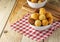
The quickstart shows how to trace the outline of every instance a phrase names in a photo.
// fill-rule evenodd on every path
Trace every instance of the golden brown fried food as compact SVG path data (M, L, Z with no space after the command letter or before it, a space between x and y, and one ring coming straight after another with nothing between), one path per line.
M46 13L46 18L53 18L52 14L49 12Z
M31 14L31 18L36 20L39 19L39 14L37 13L33 13L35 14Z
M49 18L48 20L49 24L52 24L53 22L53 18Z
M39 20L43 20L46 19L45 15L40 15L39 18Z
M31 2L36 3L39 1L37 0L31 0Z
M43 2L39 0L38 3L39 3Z
M40 8L39 13L40 14L46 14L46 12L45 8Z
M53 23L53 17L51 13L46 11L44 8L40 8L40 9L39 13L35 13L31 14L31 16L29 20L29 23L36 26L46 26Z
M42 20L42 25L44 26L48 25L48 20L44 19L46 20Z
M34 25L35 21L34 19L30 18L29 19L29 23L33 25Z
M51 24L53 23L53 17L51 13L49 12L46 13L46 17L48 20L50 25Z
M43 2L46 0L41 0Z
M40 20L36 20L35 22L35 26L41 26L41 21Z
M46 0L38 0L38 3L44 2Z

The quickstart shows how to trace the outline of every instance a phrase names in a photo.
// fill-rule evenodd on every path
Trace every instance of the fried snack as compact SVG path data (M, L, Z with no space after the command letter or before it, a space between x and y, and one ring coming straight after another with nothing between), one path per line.
M39 14L37 13L33 13L35 14L31 14L31 18L36 20L39 19Z
M45 15L40 15L39 18L39 20L43 20L46 19Z
M43 2L39 0L38 3L39 3Z
M37 0L31 0L31 2L36 3L39 1Z
M46 0L38 0L38 3L44 2Z
M46 18L53 18L52 14L49 12L46 13Z
M30 18L29 19L29 23L36 26L46 26L53 23L53 17L51 13L46 11L44 8L40 8L40 9L39 13L35 13L31 14Z
M41 26L41 21L40 20L36 20L35 22L35 26Z
M44 2L46 0L41 0L41 2Z
M48 20L50 25L51 24L53 23L53 17L51 13L49 12L47 12L46 17Z
M46 12L45 8L40 8L39 10L39 14L46 14Z
M29 23L33 25L34 25L35 21L34 19L30 18L29 19Z
M44 19L46 20L42 20L42 24L43 26L47 26L48 24L48 20Z
M53 22L53 18L49 18L48 20L49 24L52 24Z

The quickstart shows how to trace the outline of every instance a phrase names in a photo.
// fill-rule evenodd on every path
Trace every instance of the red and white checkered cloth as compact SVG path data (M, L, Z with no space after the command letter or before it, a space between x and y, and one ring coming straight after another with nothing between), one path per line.
M15 23L11 25L12 29L28 37L32 39L33 40L35 40L39 42L41 40L46 38L51 35L53 31L60 27L60 22L57 22L53 23L51 28L49 29L45 29L47 30L39 31L32 28L34 27L31 27L28 21L28 19L30 15L31 14L28 14L26 15L21 19Z

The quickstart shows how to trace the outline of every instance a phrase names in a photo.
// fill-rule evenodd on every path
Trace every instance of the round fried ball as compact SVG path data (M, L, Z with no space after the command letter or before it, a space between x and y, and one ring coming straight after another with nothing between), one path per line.
M38 0L38 3L44 2L46 0Z
M35 26L41 26L41 21L40 20L36 20L35 22Z
M53 18L52 14L49 12L47 12L46 15L47 18Z
M38 3L39 3L43 2L39 0Z
M34 19L30 18L29 19L29 23L33 25L34 25L35 21Z
M41 0L43 2L46 0Z
M39 18L39 20L43 20L46 19L45 15L40 15Z
M31 2L36 3L39 1L37 0L31 0Z
M44 26L48 25L48 20L44 19L46 20L42 20L42 25Z
M39 13L40 14L46 14L46 12L45 8L40 8Z
M37 13L33 13L35 14L31 14L31 18L36 20L39 19L39 14Z
M52 24L53 22L53 18L49 18L48 20L49 24Z
M53 17L51 13L49 12L47 12L46 17L48 20L50 25L51 24L53 23Z

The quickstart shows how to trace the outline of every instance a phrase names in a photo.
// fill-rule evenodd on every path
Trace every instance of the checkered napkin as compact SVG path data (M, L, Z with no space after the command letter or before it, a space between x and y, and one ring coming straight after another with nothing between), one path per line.
M33 40L35 40L39 42L41 40L46 38L51 35L53 31L60 27L60 22L57 22L53 23L51 28L41 31L33 29L35 27L30 26L29 21L28 23L28 19L30 15L31 14L28 14L26 15L21 19L15 23L11 25L11 26L13 30L18 32L32 39Z

